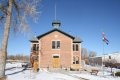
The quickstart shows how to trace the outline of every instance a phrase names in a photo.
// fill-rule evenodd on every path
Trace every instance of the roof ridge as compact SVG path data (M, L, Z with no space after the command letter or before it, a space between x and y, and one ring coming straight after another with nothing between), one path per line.
M55 28L41 35L37 36L38 39L52 32L57 31L73 39L75 38L75 37L59 29Z

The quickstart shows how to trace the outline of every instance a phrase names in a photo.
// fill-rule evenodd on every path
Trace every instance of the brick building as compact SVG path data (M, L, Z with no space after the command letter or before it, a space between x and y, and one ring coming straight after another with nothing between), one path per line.
M61 24L59 21L53 21L52 25L53 27L53 29L41 35L37 36L37 37L32 39L31 41L30 39L31 45L31 63L35 62L34 61L34 60L38 61L39 65L39 68L47 68L52 69L56 68L69 69L78 69L76 70L80 69L81 65L81 43L82 41L77 37L75 37L59 29L59 28Z

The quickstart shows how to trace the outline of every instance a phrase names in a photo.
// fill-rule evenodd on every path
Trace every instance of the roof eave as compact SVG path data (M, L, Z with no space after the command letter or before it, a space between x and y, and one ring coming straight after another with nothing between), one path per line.
M82 43L84 41L73 41L73 43Z
M47 32L37 37L39 39L48 34L52 32L56 31L60 32L69 37L73 39L76 38L72 36L58 29L54 29L52 30Z
M39 41L32 40L28 40L31 42L37 42Z

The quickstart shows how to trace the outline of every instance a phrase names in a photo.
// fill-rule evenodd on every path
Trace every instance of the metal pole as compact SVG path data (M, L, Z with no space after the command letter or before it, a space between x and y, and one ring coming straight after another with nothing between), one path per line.
M104 47L104 40L103 43L103 59L102 63L103 75L104 77L104 71L105 59Z

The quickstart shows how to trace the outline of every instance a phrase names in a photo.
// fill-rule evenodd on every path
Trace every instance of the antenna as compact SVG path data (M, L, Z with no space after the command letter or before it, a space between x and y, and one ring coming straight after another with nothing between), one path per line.
M57 14L56 7L56 3L55 1L54 9L55 13L54 11L54 17L55 19L52 23L53 28L58 29L59 28L61 24L60 21L57 20Z
M55 21L56 19L56 2L55 4Z

